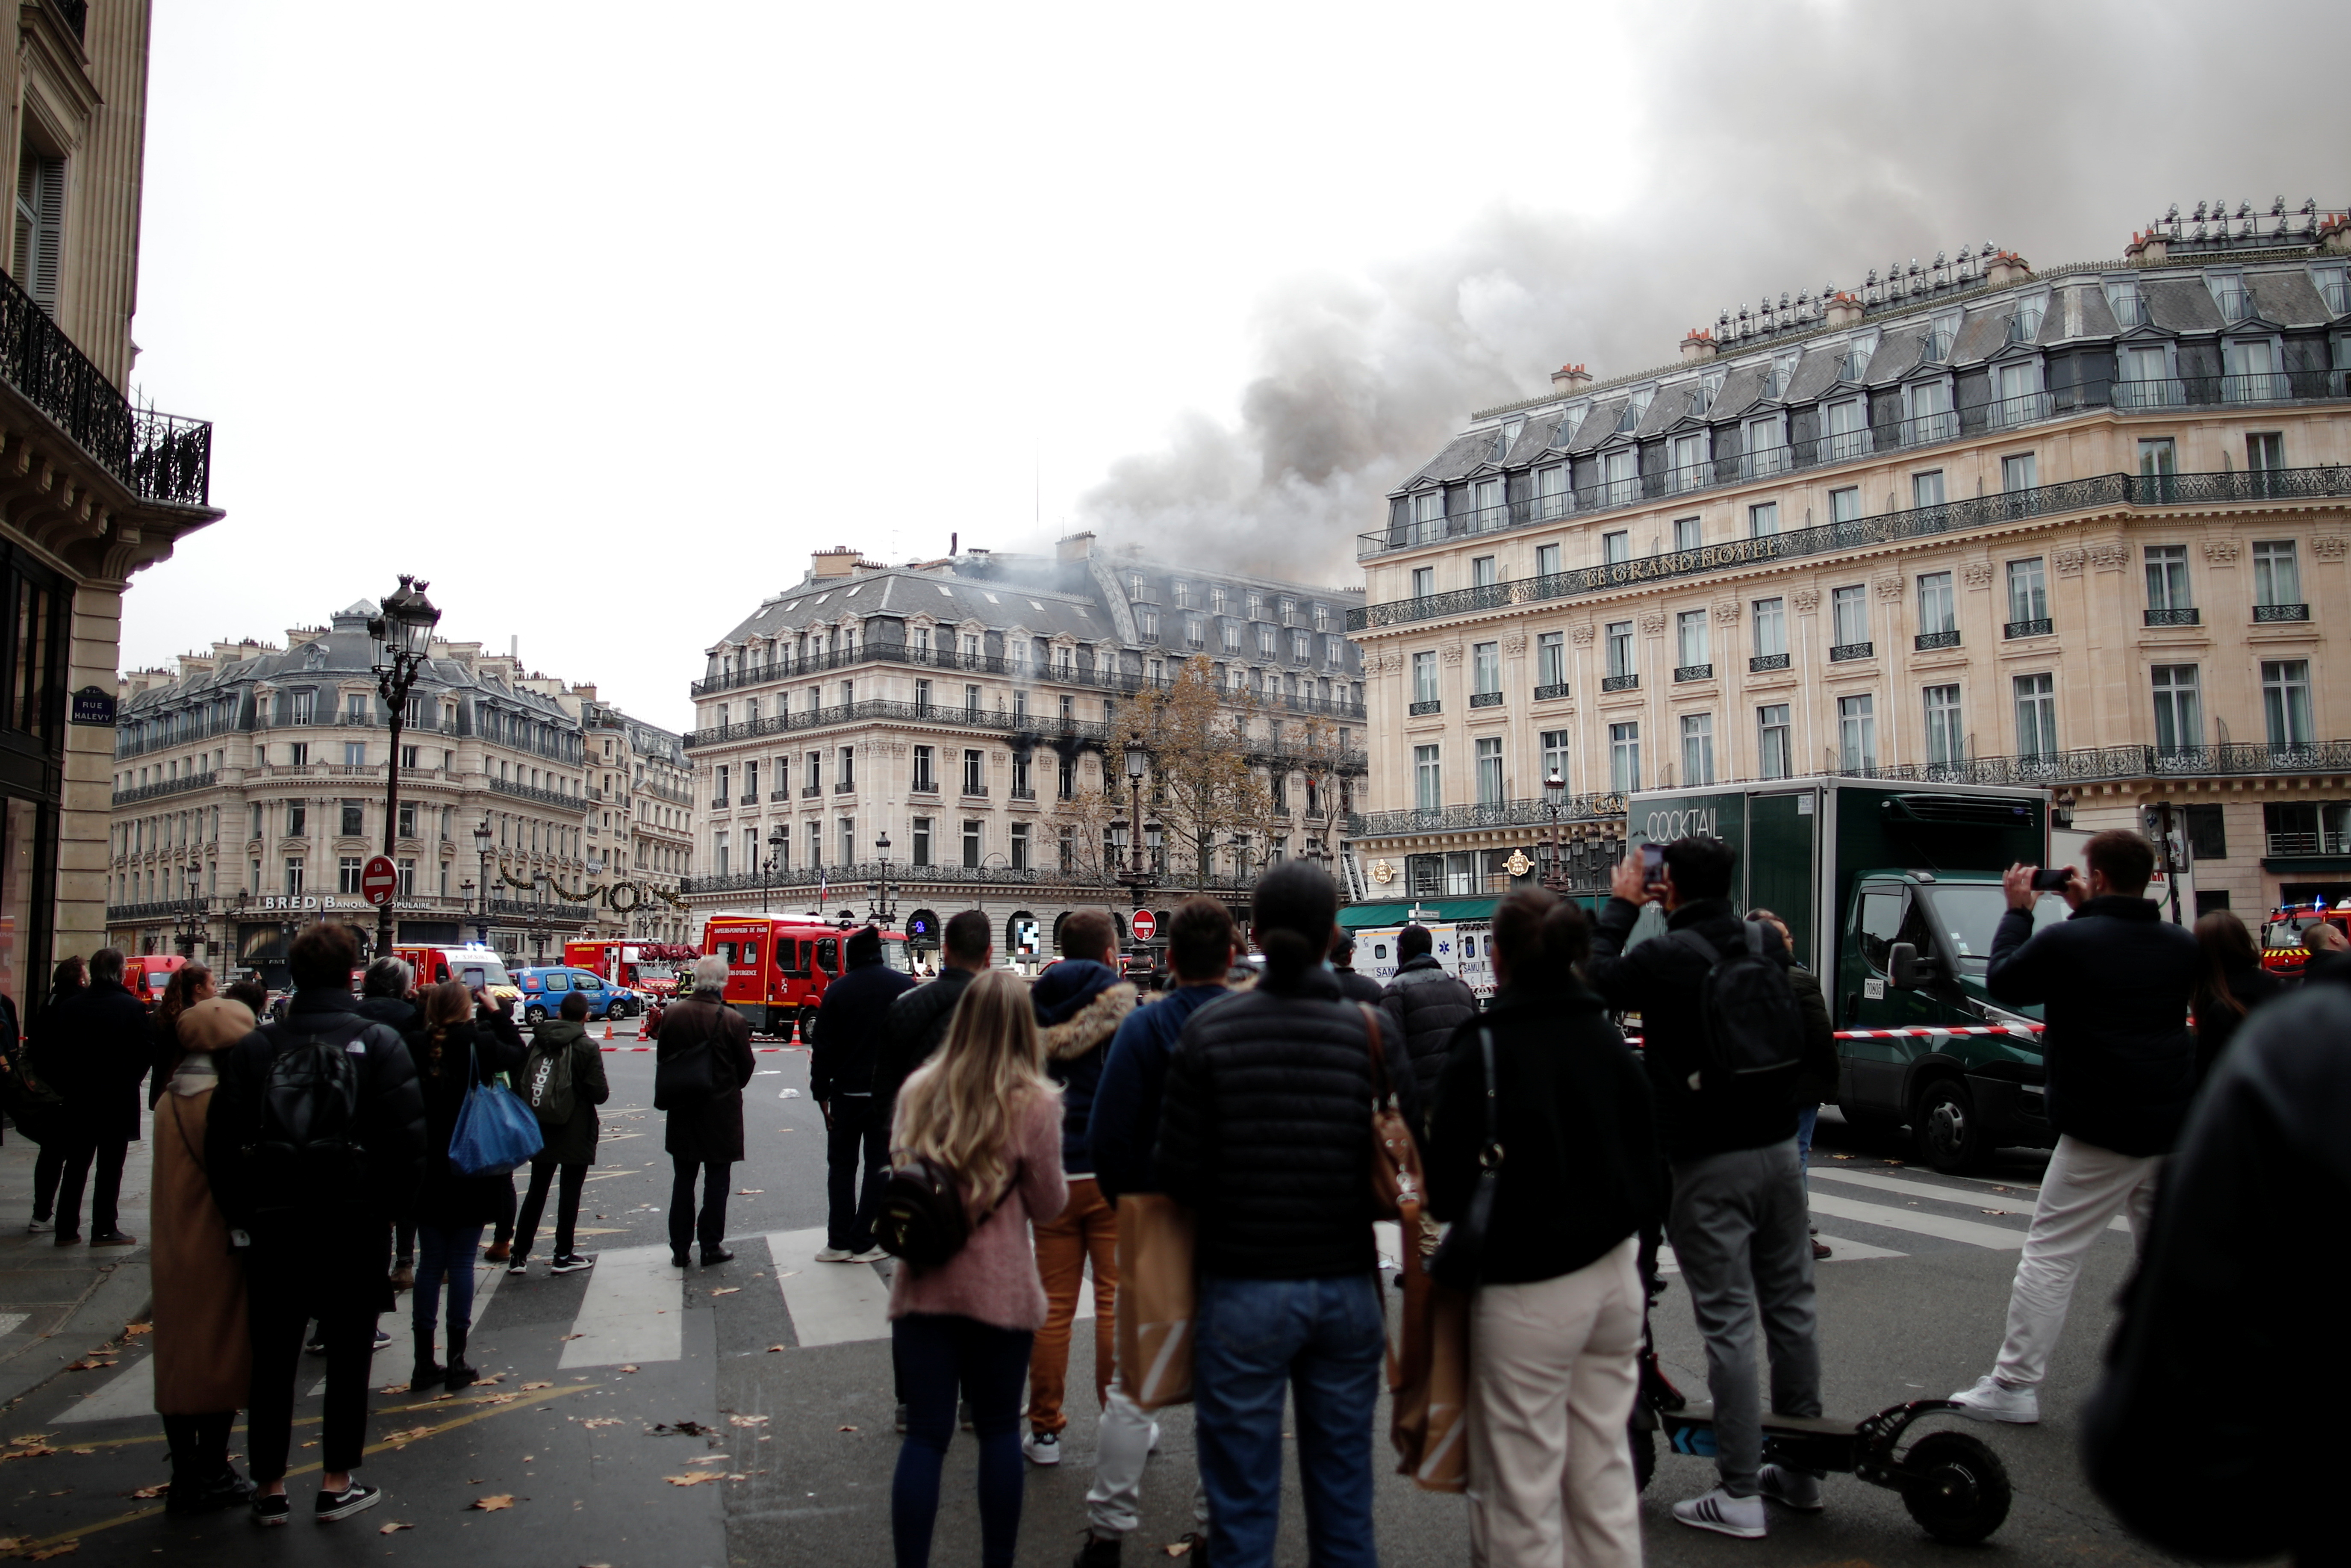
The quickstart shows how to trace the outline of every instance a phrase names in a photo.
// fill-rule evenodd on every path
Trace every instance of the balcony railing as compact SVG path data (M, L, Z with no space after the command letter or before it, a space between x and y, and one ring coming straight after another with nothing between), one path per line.
M1538 685L1533 691L1532 697L1537 702L1563 699L1570 695L1569 685L1564 683Z
M1552 807L1542 799L1525 799L1496 803L1352 814L1348 819L1348 837L1355 839L1396 837L1409 834L1512 826L1549 825L1553 819ZM1557 820L1562 823L1623 818L1625 809L1625 795L1618 792L1598 792L1565 798L1557 810Z
M1407 710L1408 716L1422 716L1441 712L1442 705L1440 699L1423 699L1409 704Z
M2310 619L2308 603L2265 603L2253 606L2253 618L2256 622L2305 622Z
M1636 689L1639 684L1638 674L1625 674L1604 676L1602 682L1602 691L1605 693Z
M1785 652L1777 653L1754 655L1750 658L1748 666L1750 674L1789 670L1791 666L1791 655Z
M1348 610L1350 632L1607 592L1658 581L1715 574L1760 564L1958 533L2040 517L2119 507L2223 504L2286 498L2324 498L2351 496L2351 465L2317 467L2149 476L2109 474L2032 488L1966 498L1863 518L1709 546Z
M1840 663L1867 659L1874 656L1874 642L1866 642L1833 645L1830 650L1831 663Z
M1917 633L1914 638L1914 649L1918 652L1958 647L1961 645L1961 633L1956 630Z
M2264 834L2266 856L2273 858L2351 854L2351 836L2339 831L2271 831Z
M1713 678L1714 671L1711 662L1676 667L1673 677L1677 683L1681 683L1708 680Z
M487 779L487 787L491 791L569 810L584 810L584 802L578 797L492 777ZM721 801L713 804L725 804Z
M2191 607L2177 607L2163 609L2149 608L2143 612L2143 624L2149 627L2163 626L2193 626L2200 624L2200 610Z
M1472 693L1468 701L1471 708L1477 708L1500 706L1503 701L1503 694L1499 690Z
M2009 622L2003 624L2003 638L2008 640L2051 635L2053 629L2053 620L2044 617Z
M741 668L691 683L690 695L699 697L872 664L890 664L1001 675L1023 680L1086 686L1092 689L1134 695L1154 687L1170 689L1173 680L1124 675L1097 665L1092 669L1008 659L999 655L967 654L892 642L870 642L847 650L803 657L788 657ZM1294 695L1273 697L1252 692L1254 703L1291 712L1358 719L1364 717L1363 705ZM1303 676L1320 668L1329 674L1346 677L1343 668L1306 661L1267 659Z
M2204 405L2257 405L2351 397L2351 370L2337 368L2237 375L2097 382L1917 415L1907 420L1876 422L1859 431L1826 434L1803 442L1719 453L1698 465L1657 468L1636 476L1593 482L1435 518L1415 518L1357 536L1358 559L1637 506L1896 451L1906 452L2023 428L2105 408L2129 411ZM1736 446L1736 433L1726 427L1715 434L1719 446Z
M208 788L216 782L216 773L209 770L200 773L184 775L179 779L117 791L112 794L111 804L120 806Z
M682 878L678 890L681 895L714 895L759 892L763 887L774 894L798 888L813 889L829 883L835 899L850 901L862 886L878 884L886 878L894 891L908 884L940 883L1055 887L1118 888L1116 876L1086 869L1068 871L1034 867L914 864L893 861L795 868L770 873L763 879L758 873ZM1254 886L1256 878L1217 874L1204 877L1162 869L1162 893L1186 891L1244 892Z
M0 376L51 419L73 441L144 501L194 507L207 506L212 431L210 423L153 413L132 405L12 277L0 273Z

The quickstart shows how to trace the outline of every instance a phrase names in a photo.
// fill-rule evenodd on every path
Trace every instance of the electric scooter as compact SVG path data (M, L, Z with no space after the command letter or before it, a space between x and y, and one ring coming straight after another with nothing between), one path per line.
M1934 1538L1957 1544L1979 1543L1999 1529L2011 1507L2011 1487L2001 1458L1987 1444L1966 1433L1940 1429L1919 1437L1897 1455L1896 1448L1909 1427L1922 1416L1958 1408L1950 1400L1924 1399L1892 1406L1857 1422L1766 1415L1762 1417L1763 1458L1794 1469L1851 1473L1861 1479L1899 1492L1910 1515ZM1637 1488L1645 1490L1656 1467L1656 1439L1661 1433L1673 1452L1708 1458L1717 1453L1711 1405L1688 1401L1664 1374L1645 1321L1644 1347L1638 1359L1639 1388L1629 1432Z

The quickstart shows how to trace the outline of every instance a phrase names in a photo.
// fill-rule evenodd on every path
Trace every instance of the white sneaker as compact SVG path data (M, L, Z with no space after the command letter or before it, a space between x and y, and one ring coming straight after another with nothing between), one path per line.
M1057 1434L1032 1432L1024 1435L1021 1446L1024 1456L1029 1462L1040 1466L1051 1466L1059 1464L1061 1457Z
M854 1255L846 1248L826 1247L814 1255L814 1261L828 1263L842 1263L852 1261Z
M1960 1415L1981 1421L2000 1421L2016 1424L2037 1424L2039 1418L2037 1395L2032 1388L2015 1388L2000 1382L1995 1375L1986 1375L1972 1387L1954 1393L1949 1397Z
M855 1254L848 1260L857 1263L873 1263L888 1260L892 1255L877 1245L865 1251Z
M1154 1453L1158 1451L1162 1436L1160 1424L1155 1419L1150 1423L1147 1452Z
M53 1221L36 1217L30 1219L26 1227L26 1234L41 1234L52 1232L55 1228Z
M1821 1481L1818 1478L1775 1464L1764 1464L1759 1470L1759 1490L1763 1498L1797 1511L1818 1512L1823 1510Z
M1765 1512L1761 1497L1734 1498L1720 1485L1703 1495L1672 1505L1673 1516L1679 1521L1695 1528L1710 1531L1742 1539L1760 1539L1767 1533Z

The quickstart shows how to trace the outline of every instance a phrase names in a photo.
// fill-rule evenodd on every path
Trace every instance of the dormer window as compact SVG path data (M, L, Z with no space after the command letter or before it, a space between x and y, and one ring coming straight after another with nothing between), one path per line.
M1193 603L1193 590L1190 584L1178 580L1170 584L1170 595L1173 605L1179 609L1189 609Z
M2229 273L2208 275L2207 283L2224 326L2231 326L2253 319L2257 314L2256 305L2241 274Z
M1220 616L1228 613L1230 602L1230 594L1228 589L1222 585L1213 585L1209 590L1210 612Z
M2146 302L2140 295L2135 279L2108 280L2104 286L2105 296L2118 328L2125 330L2147 324L2149 317Z
M1477 527L1480 531L1502 527L1506 525L1505 483L1499 477L1479 481L1476 486Z

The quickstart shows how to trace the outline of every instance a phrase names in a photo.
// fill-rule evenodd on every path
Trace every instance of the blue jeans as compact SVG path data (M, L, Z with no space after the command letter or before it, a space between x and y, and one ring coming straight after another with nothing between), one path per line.
M1809 1153L1813 1140L1820 1106L1817 1103L1802 1106L1799 1110L1796 1140L1800 1169L1805 1173L1804 1179L1807 1189L1809 1186Z
M434 1334L444 1273L448 1277L447 1324L453 1338L470 1327L475 1284L475 1260L484 1227L455 1228L417 1225L418 1260L413 1292L413 1325L419 1336Z
M1209 1506L1212 1557L1217 1568L1268 1568L1273 1560L1280 1510L1285 1389L1294 1400L1298 1458L1307 1518L1309 1562L1316 1568L1377 1568L1372 1519L1374 1419L1385 1343L1384 1308L1376 1273L1295 1281L1203 1277L1196 1311L1194 1378L1199 1462Z
M977 1488L983 1568L1009 1568L1014 1560L1026 1480L1019 1431L1033 1335L954 1315L909 1313L893 1324L893 1357L907 1410L905 1436L899 1450L890 1498L896 1568L925 1568L929 1560L944 1457L956 1428L958 1386L971 1404L974 1432L978 1441Z

